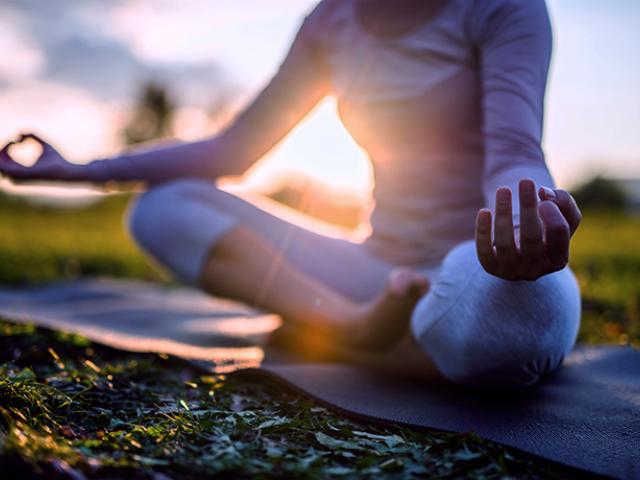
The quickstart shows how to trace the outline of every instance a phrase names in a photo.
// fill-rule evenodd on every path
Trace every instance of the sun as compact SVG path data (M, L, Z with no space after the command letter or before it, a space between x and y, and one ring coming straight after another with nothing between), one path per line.
M246 179L246 185L261 187L275 181L284 173L296 172L321 182L334 189L341 190L363 197L369 195L372 187L372 171L367 155L353 140L339 119L335 99L330 97L324 100L271 152L251 169Z

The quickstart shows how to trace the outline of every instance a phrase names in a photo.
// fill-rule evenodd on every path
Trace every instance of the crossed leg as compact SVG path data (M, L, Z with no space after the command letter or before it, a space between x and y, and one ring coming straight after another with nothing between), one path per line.
M346 348L352 361L364 361L392 371L424 377L441 375L454 382L478 385L522 386L534 384L548 372L556 369L573 345L579 323L579 290L569 269L545 276L534 282L513 282L490 276L480 266L472 242L463 243L451 250L433 277L428 293L414 306L425 284L410 272L393 273L395 267L371 255L358 243L318 233L266 211L238 197L217 189L209 182L198 180L180 180L151 190L140 197L130 213L130 229L135 239L145 251L183 281L196 285L214 294L238 299L282 315L286 322L317 328L331 335ZM407 328L410 315L412 334ZM381 348L392 344L384 353Z
M287 321L311 327L331 336L346 346L382 349L395 343L406 332L413 307L429 286L425 277L406 269L397 269L369 255L357 243L320 234L273 215L238 197L217 189L212 183L200 180L182 180L160 186L142 195L132 209L130 216L130 229L137 243L156 260L183 280L192 283L215 295L236 299L280 315Z

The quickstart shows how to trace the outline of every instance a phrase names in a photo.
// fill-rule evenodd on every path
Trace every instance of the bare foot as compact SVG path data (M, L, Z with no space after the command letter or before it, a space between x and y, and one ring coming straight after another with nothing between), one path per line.
M390 273L386 289L377 298L358 307L354 320L356 327L351 338L346 339L346 342L356 347L379 350L389 347L398 341L407 330L413 309L420 298L429 291L429 283L427 278L407 268L397 268Z
M325 317L324 321L311 324L284 320L294 329L278 337L279 342L283 341L286 349L300 352L304 355L315 354L341 357L358 349L361 353L374 352L379 353L395 344L407 333L411 314L418 300L429 291L429 282L427 278L407 268L396 268L389 275L386 287L377 297L365 303L355 303L346 300L343 309L329 317Z

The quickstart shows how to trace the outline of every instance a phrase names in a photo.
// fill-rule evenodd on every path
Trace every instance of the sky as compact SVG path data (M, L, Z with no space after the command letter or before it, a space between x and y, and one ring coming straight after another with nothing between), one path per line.
M317 3L313 0L0 0L0 119L0 142L8 141L20 131L33 130L43 135L73 161L81 162L116 154L120 149L119 130L128 115L142 82L152 79L167 84L178 105L176 134L182 141L200 137L213 129L208 113L220 99L233 97L235 109L243 105L267 82L283 58L304 15ZM550 167L561 186L571 187L595 174L640 178L640 2L636 0L548 0L554 32L554 50L547 97L544 145ZM318 179L361 193L371 188L371 171L364 153L355 145L338 119L333 99L327 99L307 117L277 149L255 167L247 180L250 185L263 185L283 171L302 171Z

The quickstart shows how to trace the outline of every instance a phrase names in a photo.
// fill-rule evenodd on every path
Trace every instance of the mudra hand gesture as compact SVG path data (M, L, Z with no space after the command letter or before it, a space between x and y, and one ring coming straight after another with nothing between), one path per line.
M16 180L52 180L65 181L77 179L80 166L69 162L56 150L49 144L36 135L31 133L26 133L20 135L17 139L6 144L0 151L0 174L4 175ZM11 147L26 140L33 140L39 144L42 149L41 153L34 164L30 166L26 166L19 163L12 158L9 152Z
M569 257L569 243L581 220L581 213L572 196L564 190L541 187L537 193L533 180L524 179L519 182L520 214L520 228L518 233L514 228L512 210L512 194L509 188L501 187L496 192L495 225L492 229L492 211L483 208L477 214L475 234L477 252L480 263L488 273L507 280L535 280L545 275L562 269L567 265Z

